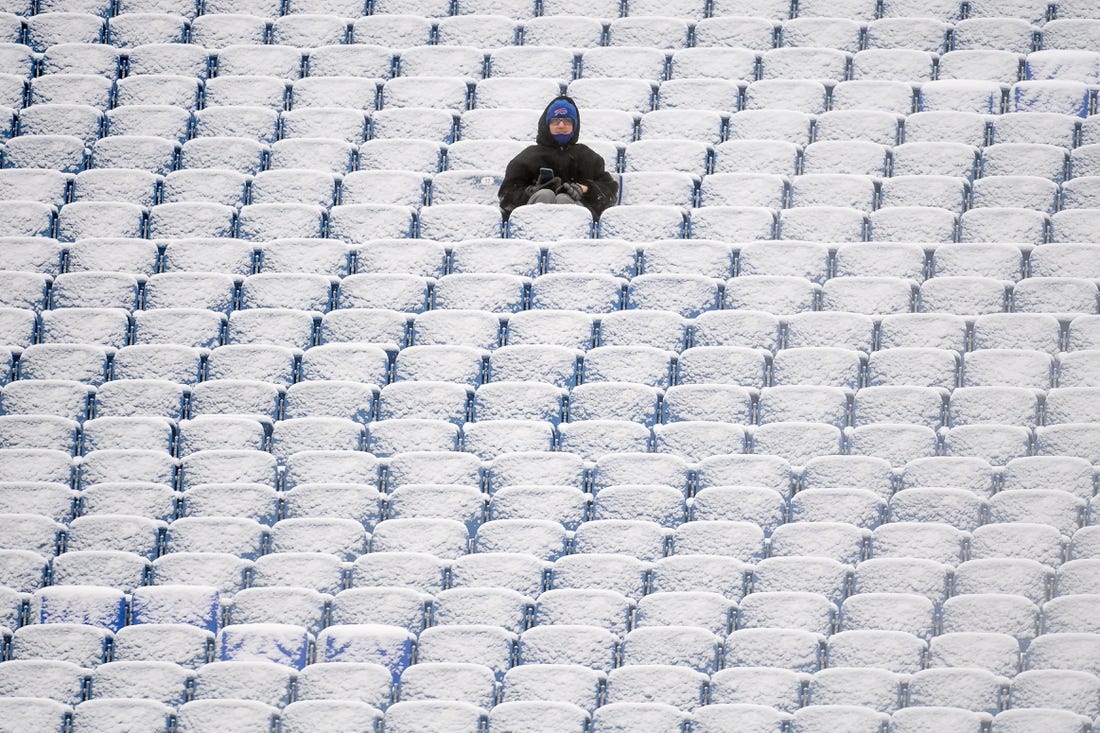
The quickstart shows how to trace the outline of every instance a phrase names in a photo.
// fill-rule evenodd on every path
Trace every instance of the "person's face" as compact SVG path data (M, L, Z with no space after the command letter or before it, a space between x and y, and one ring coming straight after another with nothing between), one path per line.
M549 130L552 135L568 135L572 133L574 128L573 121L567 117L552 118L549 122Z

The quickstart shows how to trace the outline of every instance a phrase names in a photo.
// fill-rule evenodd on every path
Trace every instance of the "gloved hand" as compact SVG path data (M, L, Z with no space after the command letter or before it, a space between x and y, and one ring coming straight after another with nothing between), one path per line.
M528 185L524 190L524 194L527 199L530 199L534 194L540 187L536 185Z
M578 184L570 182L564 182L558 192L566 194L576 201L582 200L584 193Z

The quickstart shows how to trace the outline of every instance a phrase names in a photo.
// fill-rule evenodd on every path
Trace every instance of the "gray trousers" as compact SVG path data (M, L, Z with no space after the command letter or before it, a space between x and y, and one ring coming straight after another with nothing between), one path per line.
M551 189L539 189L528 200L527 204L574 204L578 203L571 197L564 193L555 194Z

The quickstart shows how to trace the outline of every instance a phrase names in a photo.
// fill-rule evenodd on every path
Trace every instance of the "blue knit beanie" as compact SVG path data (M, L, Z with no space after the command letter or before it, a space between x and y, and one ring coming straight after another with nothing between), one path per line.
M552 103L548 108L546 114L546 121L548 125L553 119L569 119L573 122L574 128L569 134L553 134L552 136L559 145L566 145L573 137L576 132L576 128L578 120L578 115L577 108L570 101L563 99L559 99Z
M569 101L565 99L558 99L547 109L546 118L547 123L558 118L569 118L576 125L578 118L577 108Z

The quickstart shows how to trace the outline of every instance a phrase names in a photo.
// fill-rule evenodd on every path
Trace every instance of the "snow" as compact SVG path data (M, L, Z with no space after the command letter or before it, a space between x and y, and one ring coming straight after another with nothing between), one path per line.
M306 666L297 676L297 700L352 700L367 703L379 708L385 707L390 701L393 679L389 670L382 666L368 663L323 663L319 662Z
M202 90L201 81L190 75L166 73L168 74L150 74L128 77L116 83L116 97L120 106L142 105L171 106L180 107L186 110L195 110ZM181 68L180 72L187 71Z
M510 666L518 634L499 626L475 624L457 624L430 627L420 634L418 646L418 662L429 663L437 662L472 663L488 667L500 677Z
M1010 91L1010 111L1029 111L1052 112L1082 117L1086 107L1083 94L1085 87L1082 82L1053 80L1049 81L1021 81L1014 84Z
M1007 85L1017 81L1019 74L1019 55L1008 50L978 49L970 49L952 51L942 57L940 65L940 79L977 79L996 82Z
M1093 679L1087 673L1069 670L1027 670L1013 677L1013 697L1020 703L1019 708L1030 707L1061 708L1083 715L1092 715L1096 706L1090 699L1094 685Z
M118 168L139 169L163 176L173 169L180 147L178 142L158 137L133 135L112 136L96 142L92 147L93 163L98 168Z
M247 176L237 171L222 169L205 169L199 168L174 171L166 176L162 188L162 202L167 203L200 202L205 201L233 206L243 201ZM168 272L175 267L170 257L166 257L165 268ZM225 240L226 243L245 244L234 240ZM233 268L220 268L233 271ZM176 242L188 240L172 240Z
M15 660L48 659L67 662L86 668L94 667L105 660L106 651L113 636L108 629L77 622L67 623L60 622L28 625L20 628L12 638L10 658Z
M524 630L533 600L517 591L504 588L485 588L468 587L449 589L436 595L433 620L441 625L452 624L486 624L492 626L498 626L518 634Z
M506 228L508 237L535 240L555 239L563 235L572 238L588 237L593 225L590 212L583 207L565 206L521 206L516 209L508 219Z
M154 576L158 584L168 584L214 586L222 593L231 594L242 588L245 583L245 572L252 568L252 562L227 553L191 552L176 552L160 558L154 563Z
M799 177L792 183L791 194L791 202L793 206L843 206L852 208L869 209L874 195L873 182L869 175L851 174L845 172L840 174L824 173L808 173ZM833 166L821 160L817 154L821 148L815 148L813 160L815 165Z
M102 76L93 74L69 73L43 76L32 80L30 100L32 104L66 104L85 105L104 110L109 104L113 82Z
M1089 39L1094 36L1097 31L1097 25L1094 20L1084 19L1084 13L1077 17L1076 7L1063 5L1067 11L1064 16L1053 21L1054 25L1049 25L1044 27L1045 42L1044 47L1050 49L1087 49L1093 47Z
M116 15L108 26L108 41L121 48L141 47L148 44L171 43L179 43L184 39L187 21L183 15L193 15L193 11L183 8L179 8L180 15L153 12L145 13L127 13Z
M819 206L783 210L780 214L778 231L782 240L803 240L816 234L818 239L825 242L859 241L863 239L863 233L867 228L867 220L862 210L849 207L831 206Z
M164 725L174 711L172 707L155 701L130 699L125 701L111 700L96 700L86 701L77 706L74 712L74 724L91 731L102 730L115 730L122 726L141 725L153 729Z
M892 721L892 728L900 733L922 733L926 731L944 731L944 733L964 733L978 729L983 725L987 725L992 717L989 713L982 713L950 708L936 707L910 708L896 713Z
M292 678L291 672L284 666L268 662L237 661L233 662L215 662L202 666L195 675L193 700L216 699L254 700L269 705L281 707L289 701L289 689Z
M1081 668L1095 674L1095 544L1086 503L1095 492L1095 314L1097 307L1090 203L1096 125L1085 115L1095 56L1081 8L1064 2L1016 81L1046 4L975 2L966 21L948 4L885 3L876 22L864 3L773 8L722 2L706 20L698 8L631 6L631 18L531 15L527 2L462 2L455 17L372 15L338 0L281 18L269 3L214 3L194 22L194 44L134 45L178 36L195 7L123 2L103 45L67 45L102 33L103 17L45 11L24 21L45 73L32 77L25 47L6 54L8 106L21 111L20 133L5 144L5 219L12 231L43 235L4 243L5 305L42 311L39 335L13 310L1 440L5 504L3 583L26 594L39 589L65 520L70 538L39 598L66 592L84 605L134 589L134 618L212 627L211 586L239 597L235 621L292 621L319 632L318 611L343 585L410 587L411 631L419 634L425 600L438 599L426 659L490 661L503 681L501 701L479 685L474 705L396 703L440 663L412 666L406 691L392 689L409 657L381 665L323 661L304 667L298 693L337 700L336 707L288 705L283 726L309 728L311 715L370 723L389 705L388 728L419 731L451 724L579 729L590 714L606 729L691 722L698 731L868 728L946 732L988 726L1009 677L1026 682L1010 702L1046 711L1043 726L1071 730L1098 713ZM532 137L539 108L575 75L592 145L627 162L623 202L605 214L597 241L582 207L520 207L502 239L494 198L474 209L470 190L421 211L423 184L438 168L495 170ZM12 654L79 655L106 678L92 693L143 697L150 704L77 706L75 726L111 727L101 715L154 719L186 700L184 667L119 670L101 663L102 635L70 639L38 624L15 630ZM197 627L120 628L115 656L205 665L209 634ZM268 728L286 688L264 706L183 704L180 728ZM276 145L270 166L315 164L319 135L342 174L369 113L374 133L339 194L334 178L262 171L267 145ZM22 686L1 692L5 720L49 730L65 708L21 702L51 692ZM518 665L500 635L522 631L521 658L613 668L632 604L636 618L603 701L603 673L588 666ZM185 502L152 573L159 586L136 586L155 553L140 527L174 519L176 499ZM221 50L221 74L206 83L207 47L247 41L270 22L272 46ZM0 679L62 676L59 700L76 705L70 672L0 664ZM470 86L453 61L487 55L494 78ZM851 75L830 91L801 77L822 74L853 52ZM118 108L105 111L118 47L126 47L130 74L117 82ZM726 636L735 600L742 616L716 672L712 635ZM342 277L336 311L304 287ZM1026 708L998 714L996 729L1035 728ZM711 673L710 706L699 704L692 665ZM690 210L694 240L680 239L686 207L700 184L704 206ZM697 19L696 48L676 50L685 20ZM525 46L511 46L513 18L531 20ZM175 168L202 86L210 94ZM868 22L866 51L855 53L853 20ZM896 712L898 682L911 672L909 705ZM232 684L218 693L259 696L262 685ZM240 379L262 379L260 392L230 394ZM262 632L247 654L269 654L273 634ZM74 465L83 516L70 519ZM406 72L378 93L398 54ZM763 673L772 662L821 673ZM402 630L393 647L410 656L414 639ZM383 388L385 420L373 421L375 393ZM309 75L287 88L306 52ZM320 120L331 105L344 107L336 125ZM893 177L883 175L885 146L893 146ZM941 54L939 81L930 81L932 54ZM926 671L913 653L930 640ZM425 47L436 22L440 54ZM484 638L463 625L490 621ZM388 645L367 641L350 658ZM782 19L786 49L772 49ZM217 104L270 103L259 111Z
M26 75L5 74L0 80L0 97L3 101L5 110L4 114L6 118L4 123L5 127L4 133L5 137L10 137L14 132L16 120L14 110L18 108L23 104L27 86Z
M181 457L201 451L212 450L263 450L265 441L265 431L262 422L256 418L237 415L210 415L198 415L194 418L180 421L177 451Z
M444 484L410 484L391 491L387 504L390 518L441 517L452 518L464 523L470 533L476 530L484 515L487 497L474 488Z
M278 709L259 702L242 700L193 700L179 707L177 714L177 721L181 730L190 731L201 731L216 730L223 726L229 726L242 733L263 733L271 728L278 716Z
M645 577L652 564L627 555L617 555L594 553L568 555L557 559L552 570L552 585L556 588L587 588L611 590L636 599L641 597L644 593L646 581Z
M12 167L29 168L43 168L59 170L64 173L78 173L83 167L87 151L82 140L71 135L34 135L6 141L5 158Z
M628 702L637 703L661 703L672 706L686 712L692 712L700 705L703 697L703 687L709 678L704 674L684 667L655 665L635 665L614 670L609 676L609 683L607 704Z
M397 733L433 733L446 730L476 730L484 726L486 711L468 702L437 700L399 701L387 709L384 722L386 730Z
M973 632L988 632L1010 634L1025 643L1032 641L1038 633L1041 613L1037 604L1020 595L993 593L975 593L961 595L947 600L943 606L942 633Z
M89 450L122 449L135 444L158 446L167 451L171 448L174 435L173 425L169 419L158 417L105 417L85 421L83 431L83 445Z
M93 589L68 587L42 590L35 593L32 599L31 613L36 621L43 623L78 623L102 627L115 631L119 628L124 599L120 592L110 588L97 588Z
M56 701L37 698L13 696L0 699L0 712L3 716L6 726L10 726L10 730L44 730L57 729L64 726L66 717L72 710L69 706Z
M118 661L100 665L94 670L92 682L96 697L115 698L123 697L140 698L157 701L169 705L178 705L184 703L186 686L191 676L189 670L169 662L147 661Z
M20 356L19 373L21 379L66 379L78 381L98 387L105 381L109 351L106 347L95 345L38 344L27 347Z
M589 626L547 625L531 628L520 636L520 659L525 664L574 664L608 673L613 666L613 660L617 637L605 629Z
M887 146L866 140L821 140L806 147L803 156L803 165L806 174L839 174L849 176L879 176L885 171ZM853 183L866 187L866 179L848 179ZM799 178L798 181L809 181L814 179L805 179ZM794 205L813 205L815 204L798 203ZM845 179L835 179L838 183ZM838 202L831 205L843 205Z
M1041 724L1048 727L1052 730L1062 730L1071 731L1087 722L1086 718L1064 710L1024 709L1004 710L995 717L996 724L1000 730L1012 732L1019 731Z
M574 534L573 541L573 550L578 553L594 553L623 554L636 557L643 560L653 561L665 555L670 530L649 519L610 519L596 518L582 524Z
M261 484L241 484L203 484L187 490L183 497L184 503L183 508L186 516L200 517L207 516L211 517L222 516L253 518L266 525L272 525L276 520L278 500L273 489Z
M841 629L846 630L857 630L882 629L890 631L901 631L915 635L927 641L932 636L934 620L934 604L930 598L913 593L861 593L848 599L842 604L841 611L842 616Z

